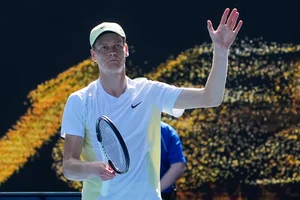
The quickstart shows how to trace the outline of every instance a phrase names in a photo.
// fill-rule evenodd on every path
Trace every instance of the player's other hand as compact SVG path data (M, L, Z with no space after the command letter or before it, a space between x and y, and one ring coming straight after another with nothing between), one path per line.
M96 176L103 181L105 181L113 179L116 175L114 171L108 164L103 162L100 162L96 164L95 169Z

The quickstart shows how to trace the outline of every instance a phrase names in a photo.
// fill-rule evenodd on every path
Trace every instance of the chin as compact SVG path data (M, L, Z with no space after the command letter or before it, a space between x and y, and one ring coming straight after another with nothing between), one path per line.
M117 66L119 67L113 66L108 66L108 71L110 71L112 73L120 73L124 71L125 67L123 66Z

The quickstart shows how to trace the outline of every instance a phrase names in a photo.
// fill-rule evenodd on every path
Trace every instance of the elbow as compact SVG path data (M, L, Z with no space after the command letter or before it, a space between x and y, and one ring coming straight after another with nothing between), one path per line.
M62 166L62 172L63 174L66 179L71 180L71 176L68 168L68 164L64 162Z
M204 99L203 99L204 101L206 106L204 106L209 108L212 107L218 107L222 104L223 100L223 92L221 96L220 94L222 93L215 94L211 94L213 93L204 90L204 95L203 93Z
M219 107L222 103L222 99L219 100L213 103L213 107Z
M182 168L182 175L186 170L186 164L184 164L184 166Z
M222 104L223 100L223 95L219 96L217 98L217 96L213 98L210 98L210 103L211 107L218 107Z
M220 100L208 101L209 102L205 105L208 105L205 107L209 108L214 107L219 107L222 103L222 99L218 99Z
M182 163L179 169L181 176L186 170L186 163Z

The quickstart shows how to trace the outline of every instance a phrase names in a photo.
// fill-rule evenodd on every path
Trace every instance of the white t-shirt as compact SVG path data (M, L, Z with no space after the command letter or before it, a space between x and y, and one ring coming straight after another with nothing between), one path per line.
M80 136L84 138L82 153L83 160L87 162L102 160L98 142L96 136L96 121L100 116L105 115L112 120L120 132L128 148L130 159L130 167L127 173L121 175L117 174L115 178L111 180L108 195L104 197L100 193L102 182L96 177L83 181L82 200L89 200L99 199L108 200L152 200L161 199L160 194L160 133L161 111L177 117L181 116L184 110L173 109L175 103L179 95L183 89L160 82L147 80L143 79L139 81L132 80L127 77L127 87L124 93L118 98L109 95L103 88L99 79L94 81L84 88L71 94L68 99L64 109L61 131L61 136L65 138L65 134Z

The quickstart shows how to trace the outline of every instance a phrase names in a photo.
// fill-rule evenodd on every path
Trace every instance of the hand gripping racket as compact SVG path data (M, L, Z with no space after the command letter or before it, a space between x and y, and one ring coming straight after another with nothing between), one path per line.
M130 160L128 150L124 141L120 133L112 121L106 116L102 116L97 119L96 126L97 140L98 138L101 154L104 162L106 162L115 172L119 174L123 174L127 172L130 164ZM109 187L110 180L102 182L101 193L102 196L107 196Z

